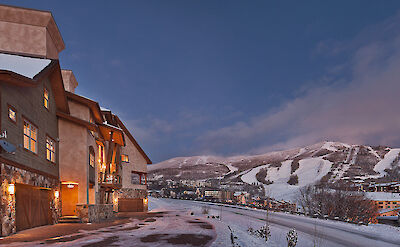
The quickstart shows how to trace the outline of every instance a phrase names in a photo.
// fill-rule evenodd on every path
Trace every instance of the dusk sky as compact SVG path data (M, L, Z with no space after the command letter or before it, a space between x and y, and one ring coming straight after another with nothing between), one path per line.
M0 1L4 4L52 11L67 48L60 54L61 67L73 71L79 83L77 93L100 102L102 106L110 109L122 119L154 163L177 156L257 154L269 151L303 146L325 140L340 141L357 144L400 146L400 1L164 1Z

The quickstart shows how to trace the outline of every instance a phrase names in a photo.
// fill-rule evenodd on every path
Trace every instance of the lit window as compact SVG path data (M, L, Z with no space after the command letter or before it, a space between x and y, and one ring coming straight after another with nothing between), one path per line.
M37 153L37 128L35 127L30 123L25 120L24 123L24 148L31 151L35 153Z
M95 156L94 151L91 150L89 154L89 165L93 167L95 166Z
M128 163L129 161L129 156L127 155L122 154L121 157L121 161L124 162Z
M14 122L18 121L17 120L17 117L16 110L15 110L10 106L9 105L8 111L8 115L10 120Z
M44 92L43 96L44 100L44 105L48 110L49 108L49 93L47 89L45 88L44 87Z
M55 162L55 141L48 137L47 136L46 143L46 154L47 160L52 161L50 162Z
M100 165L104 164L105 158L104 146L102 145L98 145L99 159L99 161L98 159Z

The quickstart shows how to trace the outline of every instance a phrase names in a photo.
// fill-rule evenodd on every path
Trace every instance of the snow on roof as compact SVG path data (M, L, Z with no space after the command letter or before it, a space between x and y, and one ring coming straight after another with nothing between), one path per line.
M110 111L112 110L102 107L100 107L101 111Z
M369 199L377 201L400 201L400 194L395 193L383 192L366 192L365 194Z
M103 125L108 127L116 129L122 132L124 131L120 128L120 127L112 125L107 123L107 121L103 122Z
M47 59L42 59L29 57L25 57L16 55L12 55L0 53L0 69L10 71L32 79L51 63L51 60Z

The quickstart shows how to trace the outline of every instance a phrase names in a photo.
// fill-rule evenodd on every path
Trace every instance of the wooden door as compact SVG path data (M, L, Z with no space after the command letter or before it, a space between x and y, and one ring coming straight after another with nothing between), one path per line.
M51 191L28 185L20 184L16 184L15 192L16 202L16 227L18 231L44 225L51 224L52 220L51 212L50 207L50 195Z
M72 185L62 184L61 186L61 190L62 210L62 215L65 216L76 216L76 206L78 202L78 185L76 184Z
M118 211L121 212L143 212L144 210L144 206L143 199L118 198Z

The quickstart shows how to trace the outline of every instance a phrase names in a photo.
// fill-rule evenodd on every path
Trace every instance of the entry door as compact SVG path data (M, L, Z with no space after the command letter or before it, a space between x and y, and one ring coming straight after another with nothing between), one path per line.
M16 200L16 225L17 231L19 231L30 228L44 225L51 224L52 220L50 208L50 191L36 187L31 186L22 184L16 184L15 192Z
M62 215L65 216L76 216L76 206L78 202L78 185L76 184L62 184L61 186L61 190L62 210Z

